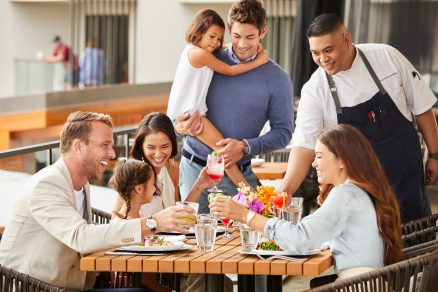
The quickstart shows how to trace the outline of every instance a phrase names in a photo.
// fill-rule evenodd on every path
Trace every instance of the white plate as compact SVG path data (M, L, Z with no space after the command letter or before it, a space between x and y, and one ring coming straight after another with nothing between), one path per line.
M254 158L252 159L251 160L251 165L252 167L256 167L259 166L265 162L265 159L261 158Z
M156 252L165 251L172 251L176 250L187 249L185 242L175 241L171 243L173 244L172 245L160 246L141 246L137 245L125 246L118 248L117 251L124 251L143 252L152 252L158 251ZM192 248L189 244L189 248Z
M246 254L258 255L265 256L281 255L290 256L303 256L314 255L319 253L322 251L319 249L317 249L305 252L306 253L298 253L295 251L279 251L261 250L257 250L253 249L253 250L248 252L242 251L241 252L241 253Z

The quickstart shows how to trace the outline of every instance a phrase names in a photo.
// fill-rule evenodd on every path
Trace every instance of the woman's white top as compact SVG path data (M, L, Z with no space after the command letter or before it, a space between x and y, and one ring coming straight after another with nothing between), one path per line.
M361 267L378 268L383 267L384 259L385 245L378 228L375 209L371 197L363 190L348 180L346 182L332 189L321 207L311 214L303 218L300 223L296 224L275 218L269 219L265 225L265 234L280 245L284 249L301 253L320 248L324 242L329 241L335 265L335 271L337 272L352 268Z
M159 174L157 176L157 183L158 187L161 191L161 196L153 196L152 201L149 203L142 205L140 211L141 215L146 217L146 216L154 214L170 206L175 206L175 188L170 176L166 167L162 167Z
M191 44L187 44L184 49L181 55L174 79L168 102L167 114L172 120L177 118L186 112L192 113L197 110L198 110L201 115L205 115L207 111L206 98L208 90L214 71L206 66L200 68L196 68L192 66L189 60L189 50L195 48L195 46Z
M397 50L390 46L382 44L359 44L354 46L362 50L383 86L399 110L408 120L412 121L412 114L419 115L430 109L437 100L432 91L410 62ZM293 134L292 145L310 149L314 149L317 137L322 131L336 126L338 122L335 105L330 90L324 69L318 68L312 75L310 79L303 87L301 91L301 97L297 112L296 126ZM339 72L332 76L337 88L341 106L346 107L352 107L370 100L379 90L367 69L361 57L356 50L356 56L350 69Z

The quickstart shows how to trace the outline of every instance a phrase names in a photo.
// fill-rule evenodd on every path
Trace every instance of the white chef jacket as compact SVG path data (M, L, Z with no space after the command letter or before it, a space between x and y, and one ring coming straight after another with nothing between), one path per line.
M413 66L397 49L385 44L360 44L354 46L362 50L383 86L396 105L399 110L408 120L412 121L412 114L417 115L424 113L434 105L436 98L431 90ZM310 79L302 88L300 101L297 112L296 126L292 140L292 146L313 149L316 143L316 139L320 132L333 127L338 124L335 104L332 97L324 69L318 68L312 75ZM358 52L350 69L339 72L332 76L336 86L340 101L342 107L352 107L369 100L378 92L378 88L371 76Z

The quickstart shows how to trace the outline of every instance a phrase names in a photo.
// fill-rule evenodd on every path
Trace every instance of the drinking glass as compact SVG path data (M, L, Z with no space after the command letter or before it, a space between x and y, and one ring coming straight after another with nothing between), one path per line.
M209 193L208 198L208 202L210 203L215 200L218 196L226 196L222 193L220 192L218 193ZM210 214L212 214L211 210L210 209Z
M194 211L195 216L198 212L199 204L195 202L183 201L178 201L177 200L176 205L182 205L191 207ZM181 217L178 219L184 220L189 222L193 222L193 219L186 217ZM190 226L188 225L181 225L182 228L186 230L190 229Z
M195 226L195 233L198 249L204 251L213 251L216 238L217 219L210 214L202 214L197 216L197 222Z
M228 228L232 221L230 218L226 217L219 217L220 221L222 222L225 227L225 234L223 236L227 238L229 238L233 236L228 232Z
M224 175L224 160L222 156L221 155L217 155L209 154L207 158L207 173L210 177L213 180L214 184L212 188L208 190L209 192L214 193L222 192L223 191L217 188L217 183L221 180Z
M283 192L279 195L272 196L272 204L273 204L275 208L273 208L277 217L279 217L279 219L282 219L283 209L284 208L287 201L287 194L284 192Z
M256 248L258 243L259 242L261 237L261 233L252 228L245 224L241 224L239 228L240 230L240 234L242 246L242 250L245 252L249 252Z
M293 197L292 196L290 205L284 208L283 209L282 213L283 215L283 219L295 223L293 224L297 224L300 222L302 214L303 204L303 198L301 197Z

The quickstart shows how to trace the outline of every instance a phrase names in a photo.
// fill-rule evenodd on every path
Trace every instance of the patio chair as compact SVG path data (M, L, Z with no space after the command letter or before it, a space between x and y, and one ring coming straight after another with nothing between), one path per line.
M92 221L97 224L109 224L111 219L111 214L96 208L91 207L92 213Z
M435 240L437 238L436 234L438 230L438 226L432 226L434 227L429 227L422 230L410 233L402 236L403 245L405 248L423 243Z
M64 288L54 286L34 278L26 274L21 273L9 268L0 265L0 291L5 292L22 292L20 291L27 292L61 292L65 291Z
M424 229L436 226L436 223L438 219L438 214L432 214L432 215L405 223L405 224L401 225L401 229L402 235L406 235L423 230Z
M431 272L438 264L438 250L413 258L396 263L371 272L356 276L343 280L312 289L311 291L325 292L328 291L347 291L352 292L377 291L381 292L390 291L398 292L405 291L417 291L421 292L432 291L436 286L436 282L435 275Z
M422 255L433 251L437 249L438 249L438 239L435 239L435 240L408 247L403 249L402 251L402 255L403 259L407 259Z
M257 155L259 156L257 157L265 159L266 162L288 162L289 155L290 153L290 149L284 148L285 149L281 149L266 153Z

